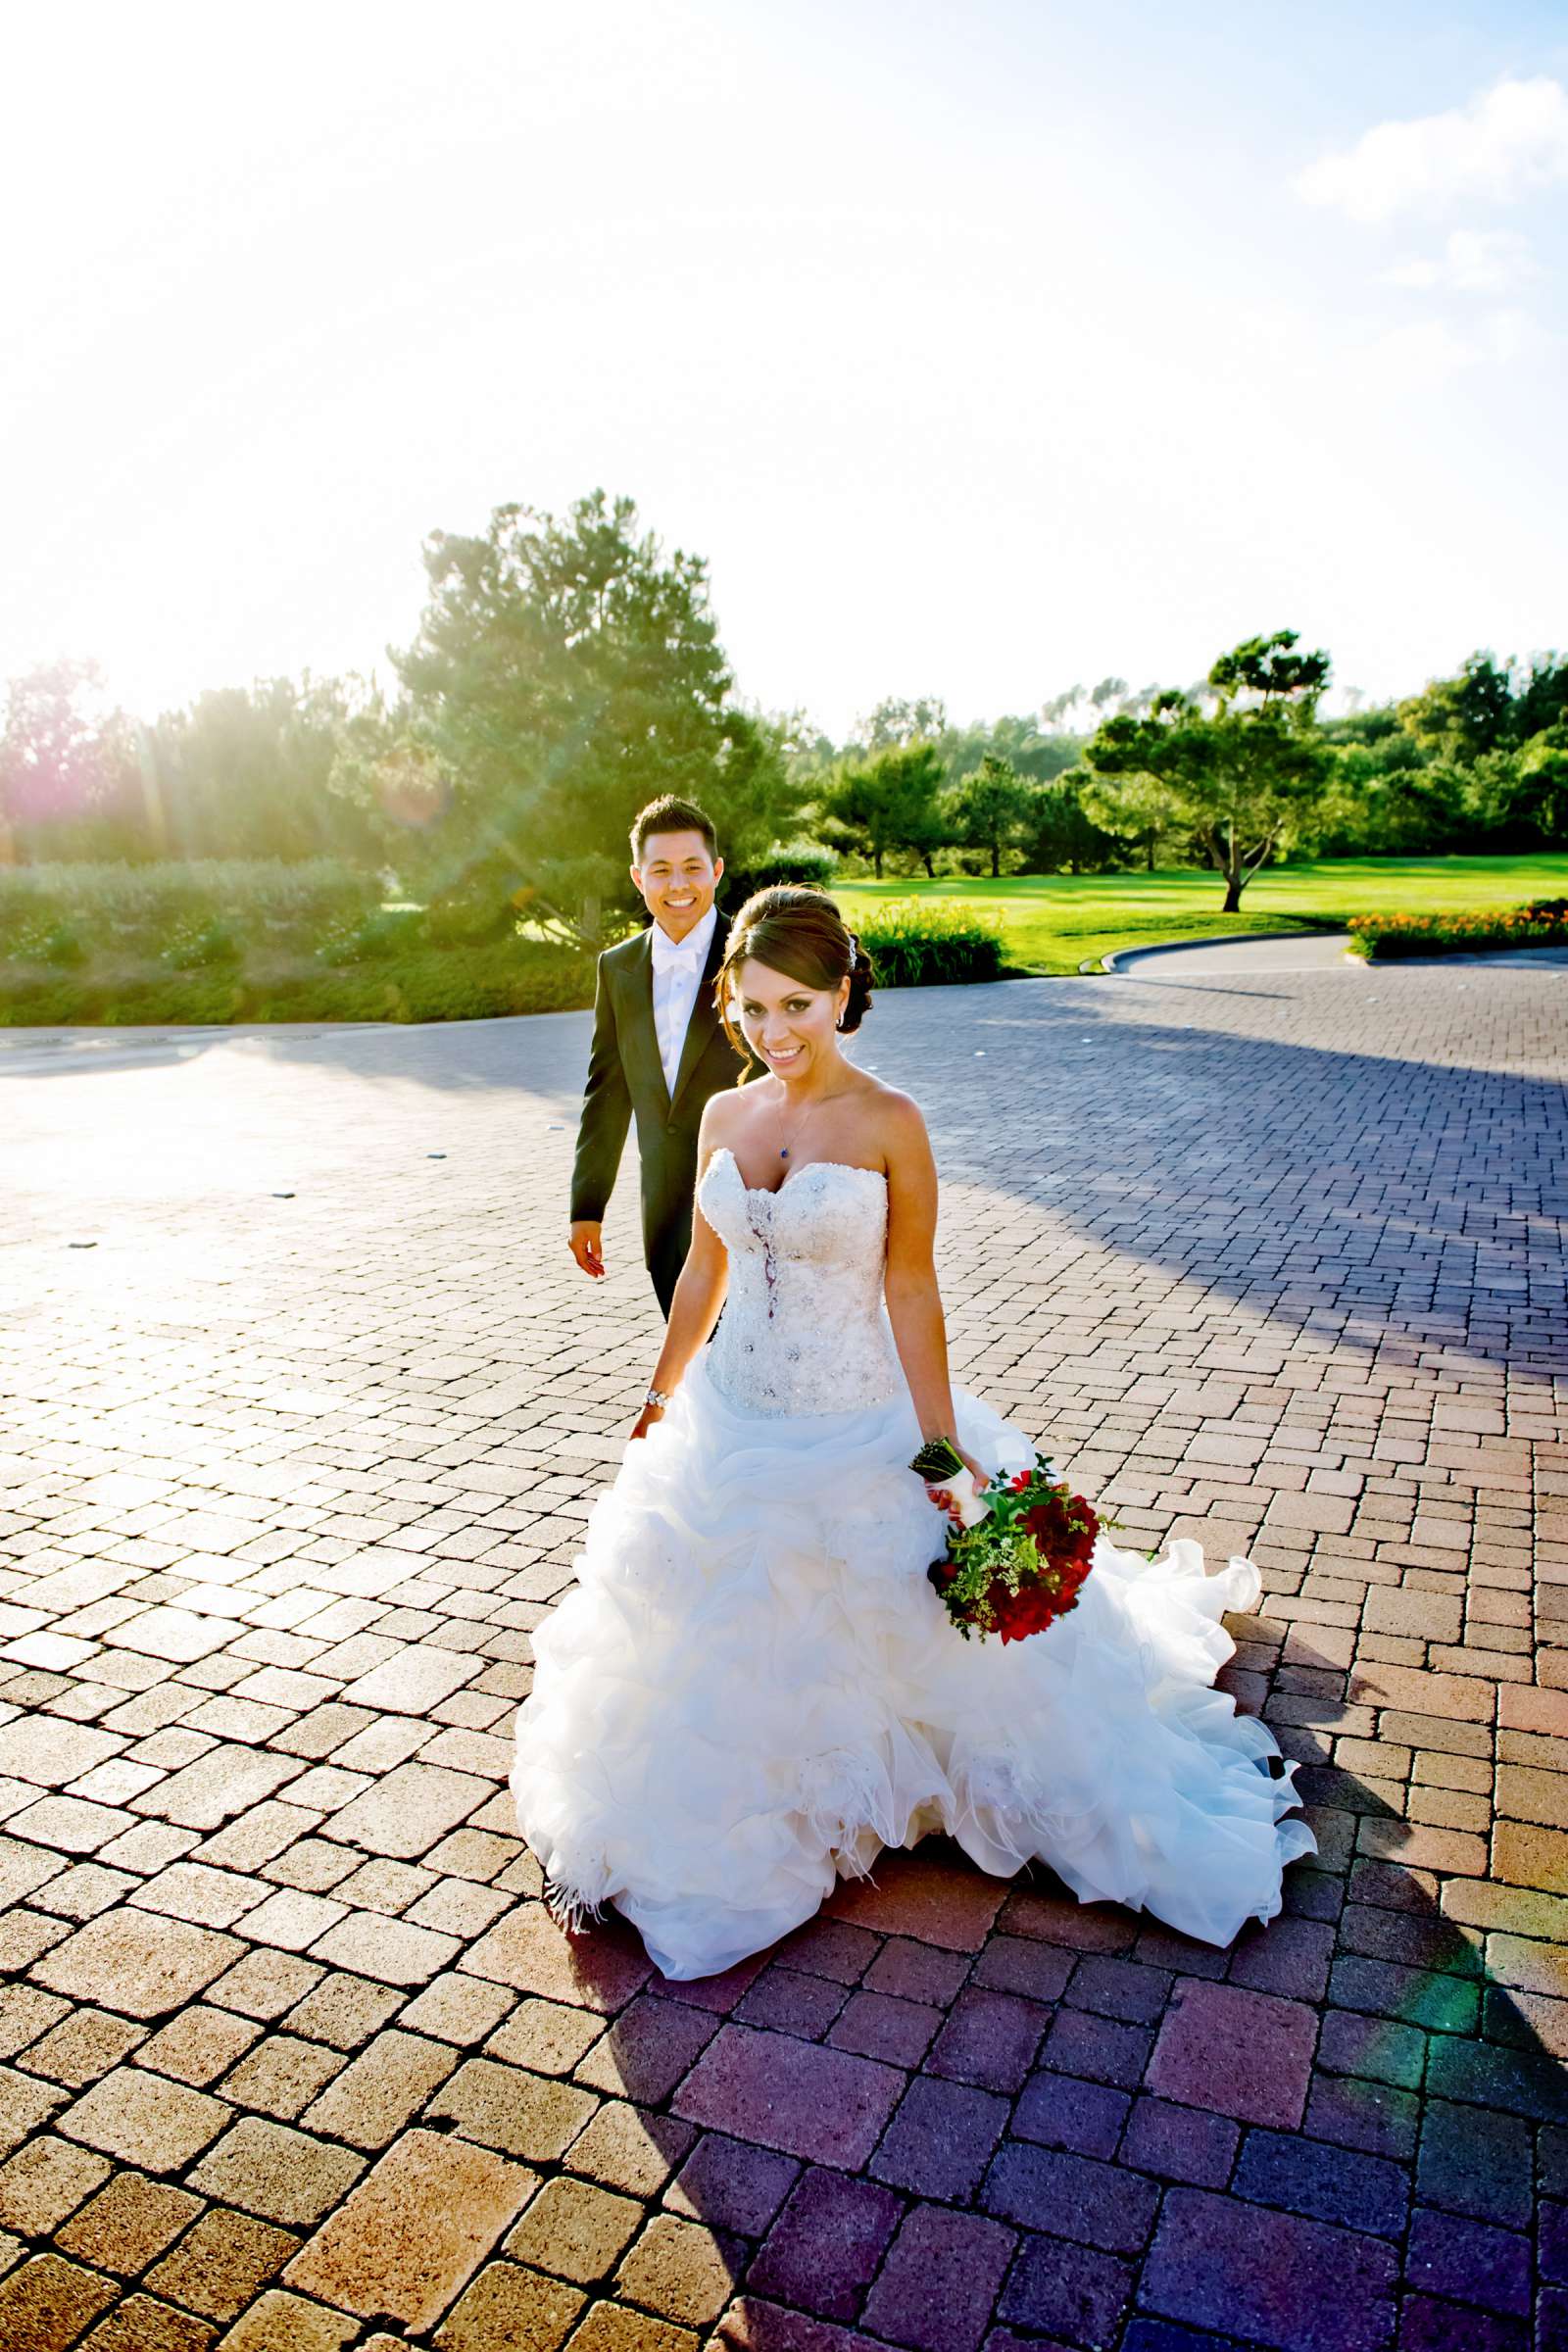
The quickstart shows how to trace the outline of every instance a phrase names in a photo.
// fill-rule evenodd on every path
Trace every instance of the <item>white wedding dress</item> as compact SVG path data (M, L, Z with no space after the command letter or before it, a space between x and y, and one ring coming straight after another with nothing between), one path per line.
M943 1548L945 1522L907 1463L920 1439L882 1298L888 1200L880 1173L826 1160L802 1165L776 1194L749 1189L724 1149L710 1160L698 1200L729 1253L729 1295L713 1341L591 1513L576 1585L537 1632L534 1690L520 1711L513 1782L521 1833L543 1866L556 1914L574 1925L612 1901L670 1979L714 1974L771 1943L812 1916L839 1875L866 1874L880 1851L945 1830L989 1873L1042 1860L1082 1899L1125 1902L1216 1945L1279 1910L1285 1863L1315 1848L1289 1782L1268 1772L1277 1742L1210 1684L1233 1648L1220 1615L1255 1606L1260 1578L1246 1559L1205 1578L1200 1546L1176 1541L1155 1563L1102 1539L1075 1610L1013 1645L962 1640L925 1575ZM960 1393L956 1399L959 1441L991 1469L1026 1467L1034 1449L988 1406Z

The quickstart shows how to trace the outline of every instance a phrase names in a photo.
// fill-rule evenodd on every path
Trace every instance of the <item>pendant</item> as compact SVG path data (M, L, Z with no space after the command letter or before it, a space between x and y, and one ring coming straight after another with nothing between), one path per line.
M782 1159L787 1160L789 1156L789 1150L787 1146L781 1147L779 1155Z

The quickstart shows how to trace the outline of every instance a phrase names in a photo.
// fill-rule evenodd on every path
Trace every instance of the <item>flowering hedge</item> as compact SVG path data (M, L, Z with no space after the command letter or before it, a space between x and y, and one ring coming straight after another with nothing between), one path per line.
M1372 914L1349 918L1350 952L1370 961L1449 954L1483 954L1529 947L1568 946L1568 899L1533 902L1521 907L1470 911L1433 911L1408 914Z
M995 980L1001 976L1004 948L1001 932L960 903L910 899L883 903L861 912L855 922L860 943L871 957L877 982L886 986L933 985Z

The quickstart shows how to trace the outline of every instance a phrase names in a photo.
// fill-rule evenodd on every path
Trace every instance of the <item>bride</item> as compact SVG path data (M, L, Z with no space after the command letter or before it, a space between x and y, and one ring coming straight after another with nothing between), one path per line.
M840 1876L869 1873L881 1848L944 1830L988 1873L1042 1860L1083 1900L1116 1899L1217 1945L1279 1910L1285 1863L1313 1849L1270 1734L1210 1686L1233 1647L1220 1616L1256 1605L1260 1578L1246 1559L1205 1577L1199 1545L1179 1540L1154 1563L1100 1539L1075 1610L1015 1644L962 1641L926 1577L948 1524L908 1462L923 1441L948 1436L980 1478L1030 1465L1034 1448L983 1402L950 1388L943 1315L933 1264L938 1180L919 1107L848 1061L841 1047L870 1004L871 967L827 896L805 888L769 888L751 899L735 920L716 984L721 1020L769 1073L709 1102L702 1127L693 1238L647 1399L613 1487L593 1508L575 1588L537 1632L535 1686L520 1714L513 1785L522 1834L542 1864L554 1915L572 1926L613 1902L669 1979L718 1973L808 1921Z

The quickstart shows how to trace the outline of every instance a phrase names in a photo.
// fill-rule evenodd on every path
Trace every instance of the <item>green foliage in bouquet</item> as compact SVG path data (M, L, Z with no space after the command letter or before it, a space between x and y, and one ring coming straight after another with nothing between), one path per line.
M945 1554L928 1569L928 1577L964 1640L996 1633L1004 1644L1041 1631L1076 1605L1080 1588L1090 1571L1101 1520L1090 1504L1055 1477L1053 1465L1038 1456L1032 1469L993 1481L981 1492L987 1514L970 1527L962 1524L956 1495L938 1482L955 1479L966 1468L949 1440L938 1440L921 1448L910 1465L933 1489L933 1500L949 1511L950 1524Z

